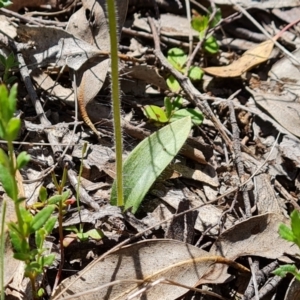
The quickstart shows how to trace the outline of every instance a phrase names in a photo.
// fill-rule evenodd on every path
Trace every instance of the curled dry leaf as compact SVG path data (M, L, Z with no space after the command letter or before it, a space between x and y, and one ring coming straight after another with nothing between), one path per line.
M196 283L219 258L221 263L222 258L213 257L209 257L207 252L191 245L182 242L171 240L158 240L148 240L124 247L101 260L91 264L87 269L80 272L79 275L69 277L60 284L54 295L53 300L69 296L73 299L84 299L96 297L98 299L124 299L131 294L148 285L150 281L156 280L160 278L164 278L190 286L194 286ZM177 286L162 284L157 284L147 290L147 300L156 299L172 300L186 293L187 289ZM83 295L77 295L75 294L90 290L97 288L97 290ZM133 282L136 280L142 280L142 282ZM113 284L108 286L107 284L113 282Z

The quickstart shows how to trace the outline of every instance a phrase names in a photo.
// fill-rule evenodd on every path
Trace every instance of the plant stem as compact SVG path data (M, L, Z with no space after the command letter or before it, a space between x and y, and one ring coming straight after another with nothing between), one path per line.
M0 283L0 287L1 291L0 298L4 300L5 295L4 294L4 255L5 249L4 251L5 243L5 222L6 206L6 202L7 201L3 200L1 212L2 213L1 226L1 233L0 238L1 236L0 245L0 276L1 278Z
M111 89L113 109L114 131L115 140L116 158L116 179L117 201L117 206L124 206L123 186L122 161L122 154L123 148L122 139L121 116L121 111L119 95L120 95L119 80L119 75L118 44L118 40L117 21L115 1L113 0L107 0L107 8L109 20L109 29L111 48Z

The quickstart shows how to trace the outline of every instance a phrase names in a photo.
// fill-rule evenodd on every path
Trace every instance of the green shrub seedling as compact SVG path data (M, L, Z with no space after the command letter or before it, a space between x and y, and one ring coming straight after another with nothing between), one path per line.
M296 210L294 210L291 214L290 218L291 220L291 228L290 228L284 224L280 224L279 229L279 233L280 237L287 241L294 243L298 246L299 250L300 248L300 212ZM291 264L287 264L281 266L274 271L272 272L276 275L281 276L279 277L284 277L289 273L293 275L296 279L300 281L300 272L296 267L296 266Z

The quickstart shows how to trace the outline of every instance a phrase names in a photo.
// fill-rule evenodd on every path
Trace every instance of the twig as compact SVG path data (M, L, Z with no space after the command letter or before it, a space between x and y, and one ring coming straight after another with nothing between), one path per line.
M235 115L235 111L231 99L228 99L228 105L230 113L230 118L232 130L233 150L235 160L240 181L242 184L245 180L245 176L244 167L241 154L241 146L240 142L239 133L240 132L238 127ZM249 196L248 192L246 189L242 192L243 194L243 198L245 209L245 213L247 218L251 217L251 208ZM236 94L240 92L241 91L238 91L231 98L235 97Z
M279 265L277 261L274 261L262 269L255 272L256 281L258 286L261 286L269 277L272 271L276 269ZM254 284L252 279L251 279L246 290L242 299L243 300L248 300L252 298L255 292L254 289Z

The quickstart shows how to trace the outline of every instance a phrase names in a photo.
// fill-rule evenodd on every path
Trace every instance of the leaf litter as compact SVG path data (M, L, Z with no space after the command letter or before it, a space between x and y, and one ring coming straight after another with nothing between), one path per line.
M106 137L98 144L83 126L76 133L76 139L71 139L70 159L78 171L81 159L83 163L82 182L99 209L86 208L82 199L81 216L73 205L64 217L64 228L82 223L86 232L96 229L104 233L103 239L73 240L65 250L65 266L78 270L77 275L69 277L60 283L57 289L44 296L48 299L59 299L68 295L74 299L86 299L95 295L100 299L125 299L132 293L138 297L144 292L148 299L192 299L194 287L208 289L219 297L228 299L234 292L241 300L247 286L237 288L238 278L242 276L248 285L250 274L240 275L250 268L248 258L257 259L260 269L277 259L280 263L294 262L299 249L279 238L278 229L280 223L289 224L288 217L292 206L297 207L300 185L297 173L299 140L298 67L285 57L280 57L275 53L269 61L274 44L268 40L245 52L239 59L232 61L222 33L216 29L215 36L221 46L218 55L208 55L203 50L197 53L194 63L208 74L220 77L215 79L206 74L204 80L208 85L196 84L205 101L209 100L214 112L229 132L233 133L227 103L232 100L240 133L239 139L244 145L242 156L246 181L250 180L253 184L245 184L243 191L238 191L243 182L237 172L235 157L219 136L219 128L215 127L207 115L202 125L189 130L189 139L180 152L159 177L148 193L141 196L142 202L136 214L137 207L126 213L109 204L112 183L114 178L114 152L108 88L109 58L104 52L109 50L109 41L105 15L104 1L83 1L81 7L75 12L68 11L66 18L53 19L54 25L70 20L64 27L23 25L20 17L18 28L18 41L35 47L21 51L36 83L35 87L45 102L45 112L49 117L53 126L62 122L73 125L75 99L72 79L64 70L58 75L45 69L51 65L61 67L68 66L71 75L76 72L76 86L83 95L85 104L96 102L103 114L92 116L96 126ZM137 87L135 93L124 94L122 99L125 153L124 158L128 156L138 143L152 132L159 129L144 117L141 107L148 105L163 107L163 91L167 89L166 79L169 74L154 58L151 41L153 37L144 9L131 10L126 18L127 2L122 0L118 28L124 28L120 41L123 53L145 59L143 63L124 62L120 75L123 86L129 81ZM161 39L166 45L165 51L175 46L180 47L187 53L189 36L193 36L196 43L199 35L193 30L184 15L166 14L162 4L157 2L161 15ZM27 198L36 199L37 187L44 184L50 192L54 190L51 178L37 172L37 185L25 190ZM29 142L38 140L46 145L43 133L50 129L30 126ZM244 32L254 30L245 17L240 16L244 22L232 19L222 26L244 27ZM293 299L296 283L294 279L288 288L287 283L280 286L287 299ZM26 104L20 102L26 122L36 122L30 110L31 105L27 100ZM46 167L40 163L50 154L41 148L41 154L30 166L33 170ZM249 192L252 216L245 218L244 190ZM20 284L14 285L7 280L7 294L16 289L19 293L19 299L27 299L20 293L25 290ZM82 160L81 149L75 149L74 142L81 144L87 140L92 144ZM275 4L288 13L296 4L292 1L281 1ZM118 244L137 233L144 241L126 241L131 244L122 247ZM228 31L233 40L251 41L249 37ZM274 4L272 0L254 4L259 11ZM201 152L202 165L186 151ZM253 73L250 80L237 78L250 69ZM46 272L51 283L56 270L54 266ZM226 2L227 10L221 10L225 19L233 7ZM25 186L34 180L24 172L23 177ZM187 100L194 97L182 92L188 108L193 107ZM92 27L87 18L89 11L96 21ZM64 134L59 132L57 143L65 143ZM141 177L148 163L143 157L145 165L137 164L141 169ZM55 4L48 1L54 12L61 3ZM250 8L254 1L243 1L244 6ZM284 294L270 291L277 300ZM232 99L227 98L239 89L243 90ZM6 24L11 22L9 15L0 21ZM27 17L38 23L43 20L32 16ZM213 67L211 66L225 62L229 66ZM273 11L267 11L268 18L274 19ZM184 212L189 209L196 210L196 215ZM22 4L15 1L15 7L18 11ZM170 131L181 132L183 125ZM298 45L291 42L289 51ZM252 14L261 21L262 15ZM128 48L129 43L140 49ZM247 113L249 117L244 120L241 116ZM279 133L280 137L276 145L275 139ZM89 265L90 257L96 258ZM281 29L287 24L280 22ZM23 149L31 150L30 144ZM145 187L140 183L141 193ZM216 0L215 4L225 4ZM292 33L297 37L297 30Z

